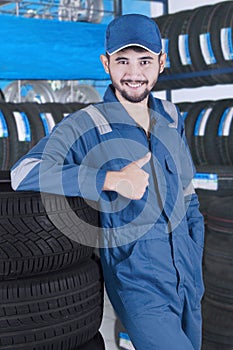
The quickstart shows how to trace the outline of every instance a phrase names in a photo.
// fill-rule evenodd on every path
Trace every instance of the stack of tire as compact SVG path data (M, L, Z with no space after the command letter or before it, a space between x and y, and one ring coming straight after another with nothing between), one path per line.
M20 103L0 102L0 170L9 170L14 163L22 156L28 152L42 137L49 134L52 128L68 114L86 106L86 104L76 103L55 103L50 102L44 103L30 102Z
M83 199L76 197L67 198L60 196L30 192L15 192L11 189L8 171L2 171L0 185L0 330L0 349L5 350L105 350L103 338L99 332L102 319L103 307L103 280L100 264L92 244L86 245L80 237L80 232L85 235L91 234L87 231L90 224L98 228L98 215L96 211L87 205ZM62 232L67 232L66 227L69 227L72 237ZM80 228L73 217L79 218ZM62 224L65 229L60 229ZM85 225L87 221L89 225Z
M233 165L233 99L215 100L192 102L177 103L185 121L186 136L192 155L194 162L197 166L208 164L208 165L225 166Z
M226 1L213 5L209 5L200 7L190 10L183 11L154 18L160 29L163 43L163 49L167 54L167 62L164 73L160 77L158 82L155 87L155 90L164 90L188 87L197 87L205 85L225 84L233 82L233 18L232 14L233 10L233 1Z
M177 104L183 116L185 123L186 136L197 171L195 182L197 185L197 192L199 196L202 211L205 216L207 207L210 201L217 197L221 197L233 195L233 99L226 99L222 100L214 101L213 100L194 102L185 102Z
M9 103L1 102L0 107L0 249L0 349L8 350L54 350L101 350L105 349L104 342L99 330L102 318L103 306L103 280L99 261L96 257L92 242L86 242L79 238L80 232L88 236L88 232L83 231L86 222L98 227L98 214L80 198L64 198L60 196L47 195L42 197L40 193L28 192L15 192L11 189L9 173L9 168L37 142L51 131L52 127L66 115L84 106L79 103L64 104L60 103L48 103L40 104L35 102L15 103ZM74 215L82 221L80 228L72 219ZM66 226L70 228L72 236L67 235ZM59 222L64 226L55 225Z
M197 171L194 184L196 184L200 202L200 208L205 218L205 233L206 239L205 243L203 268L205 287L205 295L203 299L203 350L228 350L233 349L233 339L232 335L233 321L232 313L233 271L233 261L232 257L233 245L233 143L233 99L226 99L215 101L210 100L192 103L186 102L177 104L182 114L185 121L186 136Z
M233 349L233 335L232 331L233 325L233 262L233 196L218 198L218 200L212 201L208 207L206 219L206 237L204 261L204 277L206 290L203 302L203 350L229 350Z

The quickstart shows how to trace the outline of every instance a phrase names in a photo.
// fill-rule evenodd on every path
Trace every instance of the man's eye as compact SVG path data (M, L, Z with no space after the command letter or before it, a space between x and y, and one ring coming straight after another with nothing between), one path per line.
M123 64L124 65L128 63L127 61L118 61L119 64Z
M150 61L141 61L141 65L146 65L150 64Z

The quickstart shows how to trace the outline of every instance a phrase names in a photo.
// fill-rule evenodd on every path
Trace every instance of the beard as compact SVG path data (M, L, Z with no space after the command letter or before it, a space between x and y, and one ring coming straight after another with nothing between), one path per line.
M138 103L142 101L147 98L150 93L150 90L147 89L147 87L144 91L144 92L137 96L133 96L129 95L123 88L121 91L117 90L121 93L122 97L123 97L129 102L134 103Z
M157 81L157 76L156 78L150 86L149 89L147 86L145 89L141 94L130 94L123 88L122 88L120 84L115 83L113 79L111 79L113 87L117 90L126 101L133 103L139 103L146 99L152 90ZM131 81L122 79L120 82L122 85L127 82L133 82ZM148 81L133 81L136 82L141 82L147 85L148 83ZM111 73L110 76L111 77Z

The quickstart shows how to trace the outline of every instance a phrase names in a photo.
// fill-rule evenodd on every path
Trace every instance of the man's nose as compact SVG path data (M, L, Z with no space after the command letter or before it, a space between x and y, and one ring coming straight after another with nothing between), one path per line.
M128 66L128 72L127 72L131 77L132 78L138 78L140 75L140 70L138 66L139 65L137 65L132 64Z

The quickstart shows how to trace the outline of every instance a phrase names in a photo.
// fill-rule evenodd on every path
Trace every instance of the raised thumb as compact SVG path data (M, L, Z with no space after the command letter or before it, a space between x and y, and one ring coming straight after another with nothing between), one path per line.
M141 168L147 163L148 163L151 157L151 152L148 152L145 156L141 158L136 161L135 160L135 164L139 165L137 166Z

